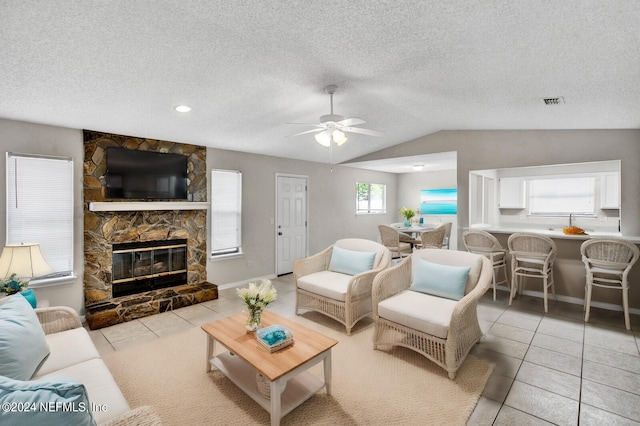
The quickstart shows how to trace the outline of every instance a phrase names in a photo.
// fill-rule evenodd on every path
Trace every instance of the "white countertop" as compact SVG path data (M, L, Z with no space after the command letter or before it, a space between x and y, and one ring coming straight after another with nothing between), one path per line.
M564 234L561 228L555 229L525 228L513 228L491 227L474 227L472 228L465 228L465 230L471 229L474 230L483 230L491 233L510 234L521 232L530 232L539 234L554 238L583 241L592 238L622 238L640 245L640 237L624 235L619 232L595 232L585 231L587 235L576 235Z

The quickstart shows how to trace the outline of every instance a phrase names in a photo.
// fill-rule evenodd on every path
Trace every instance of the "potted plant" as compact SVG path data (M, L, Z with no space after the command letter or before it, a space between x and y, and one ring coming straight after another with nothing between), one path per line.
M416 215L416 211L410 208L402 207L399 211L401 215L405 218L405 224L404 222L405 227L409 227L411 224L411 219Z
M7 295L11 295L22 291L27 288L27 284L16 277L18 276L14 273L8 278L7 278L0 283L0 290L6 292Z

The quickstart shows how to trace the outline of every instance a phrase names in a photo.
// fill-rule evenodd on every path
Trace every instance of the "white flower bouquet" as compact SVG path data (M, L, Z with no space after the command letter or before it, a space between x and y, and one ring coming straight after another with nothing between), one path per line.
M272 287L271 281L267 279L263 279L260 284L250 283L248 287L237 289L237 293L240 298L243 299L249 310L249 315L246 327L248 331L255 331L259 326L262 312L268 304L276 300L277 293L276 289Z

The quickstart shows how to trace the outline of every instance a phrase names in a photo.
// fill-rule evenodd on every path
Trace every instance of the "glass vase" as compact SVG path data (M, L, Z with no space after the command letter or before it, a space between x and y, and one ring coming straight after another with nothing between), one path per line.
M251 332L255 331L259 328L261 320L261 316L263 309L259 308L249 308L249 313L246 325L245 326L246 330Z

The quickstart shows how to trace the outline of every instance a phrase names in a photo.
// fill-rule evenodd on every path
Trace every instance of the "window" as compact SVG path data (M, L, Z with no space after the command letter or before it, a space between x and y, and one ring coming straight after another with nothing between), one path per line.
M57 272L73 272L73 160L69 158L52 157L7 153L6 206L7 219L6 226L6 244L39 243L43 256L51 268Z
M242 175L240 171L217 170L213 170L211 184L212 191L211 202L211 246L211 258L242 254L241 239L241 210L242 188Z
M529 213L533 215L567 215L573 213L585 215L595 215L595 197L596 177L571 177L567 178L539 179L529 180L530 209Z
M379 213L386 213L386 184L357 183L356 186L357 197L356 202L356 214Z

